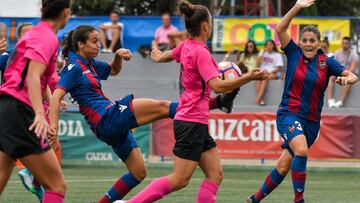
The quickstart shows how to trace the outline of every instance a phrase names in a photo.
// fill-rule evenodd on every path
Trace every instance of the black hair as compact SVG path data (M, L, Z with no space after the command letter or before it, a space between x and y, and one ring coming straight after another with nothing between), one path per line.
M33 24L29 22L25 22L27 23L20 23L18 26L17 32L17 36L19 37L21 33L23 28L27 26L32 26Z
M314 32L312 33L316 34L318 41L320 41L321 37L321 36L320 32L318 28L312 25L308 25L310 26L305 26L301 31L300 35L300 39L302 37L303 33L308 32Z
M68 52L71 51L76 52L79 50L78 43L79 42L86 43L89 34L95 30L96 30L96 28L92 26L88 25L80 25L75 29L69 32L67 36L61 43L62 46L64 46L62 51L62 55L64 59L68 59Z
M342 40L346 40L350 42L351 41L350 37L346 36L345 35L342 39Z
M183 15L186 29L190 36L195 37L195 36L199 36L201 32L201 24L202 22L206 22L209 20L210 16L209 10L204 6L202 5L194 5L185 0L181 0L179 4L179 10L182 15Z
M118 15L119 16L120 16L120 12L116 10L112 10L110 13L110 14L114 14L113 13Z
M41 19L45 20L46 19L56 19L59 15L64 9L70 8L70 1L72 0L42 0L41 15Z
M251 56L252 55L257 54L259 52L255 43L253 40L248 40L245 45L245 47L244 54L245 58L250 58ZM248 50L248 44L251 43L252 43L254 47L253 51L254 49L253 53L250 53Z
M269 42L271 42L272 43L274 48L273 49L274 52L278 52L278 50L274 40L270 39L268 39L267 41L266 39L265 46L266 48L266 44Z

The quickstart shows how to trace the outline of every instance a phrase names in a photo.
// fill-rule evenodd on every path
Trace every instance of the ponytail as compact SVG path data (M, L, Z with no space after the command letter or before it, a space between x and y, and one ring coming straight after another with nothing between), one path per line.
M61 46L63 46L62 53L63 58L66 60L68 59L68 52L70 51L74 51L72 44L72 37L75 30L71 30L68 34L66 38L61 42Z

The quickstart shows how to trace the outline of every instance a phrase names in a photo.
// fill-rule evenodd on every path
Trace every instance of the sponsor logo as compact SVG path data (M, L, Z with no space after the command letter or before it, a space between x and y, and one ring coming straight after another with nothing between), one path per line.
M119 103L119 110L122 112L127 109L127 106L125 105L120 105Z
M112 154L107 152L89 152L85 154L85 156L86 160L91 161L112 161L113 159Z
M298 192L302 192L304 190L302 189L298 189L300 188L296 189Z
M71 70L74 66L74 64L69 64L67 68L69 72L70 70L71 72Z

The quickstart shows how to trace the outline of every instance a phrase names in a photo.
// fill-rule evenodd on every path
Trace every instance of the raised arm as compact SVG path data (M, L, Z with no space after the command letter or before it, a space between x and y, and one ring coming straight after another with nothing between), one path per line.
M115 75L119 74L122 68L122 59L127 60L127 61L131 59L132 55L131 51L129 49L125 49L121 48L116 51L113 61L111 65L111 70L110 75Z
M302 8L305 8L310 6L316 1L314 0L297 0L296 4L292 7L288 13L282 18L281 22L277 25L276 30L277 33L281 44L281 47L284 48L287 46L291 39L290 35L287 32L287 30L293 18L300 12Z

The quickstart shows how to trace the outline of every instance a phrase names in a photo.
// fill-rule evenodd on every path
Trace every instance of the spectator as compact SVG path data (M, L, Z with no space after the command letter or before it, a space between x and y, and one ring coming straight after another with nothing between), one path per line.
M320 46L322 50L326 55L326 56L331 57L335 56L333 55L335 54L329 51L329 47L330 45L327 37L325 37L321 42Z
M342 45L341 43L342 48L336 51L334 56L336 60L348 70L356 74L357 72L358 56L356 52L356 51L351 49L350 38L348 37L343 37L342 40ZM349 85L345 85L341 87L341 96L339 100L337 102L333 97L333 93L335 76L329 79L328 91L327 89L328 104L330 108L334 108L332 107L338 108L343 106L350 90L350 86Z
M122 48L123 42L122 37L123 39L123 34L124 26L122 23L118 22L119 20L119 13L115 10L110 13L110 18L111 22L107 22L101 25L100 26L100 32L101 42L103 47L102 52L111 53L111 52L115 53L119 48Z
M176 27L171 24L171 21L170 16L168 13L164 13L162 16L162 23L163 25L156 29L154 40L152 42L152 49L158 49L161 51L163 51L171 49L175 47L176 45L174 38L172 37L169 38L169 34L177 32L178 30Z
M272 40L267 40L265 44L265 50L259 54L258 63L256 64L260 64L260 68L266 69L270 74L268 78L266 80L260 81L256 81L256 93L257 91L256 104L263 106L264 105L265 105L264 97L267 87L269 80L277 79L281 79L281 70L282 66L284 66L283 60L281 55L277 50L275 42Z

